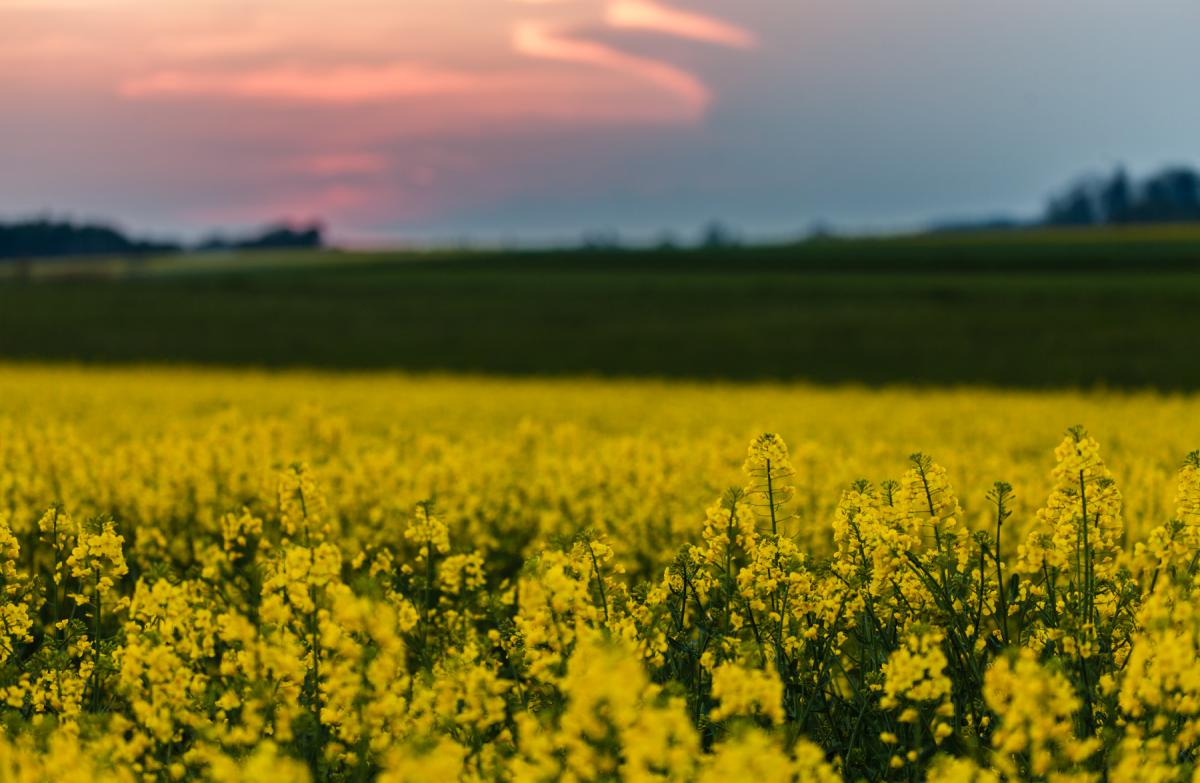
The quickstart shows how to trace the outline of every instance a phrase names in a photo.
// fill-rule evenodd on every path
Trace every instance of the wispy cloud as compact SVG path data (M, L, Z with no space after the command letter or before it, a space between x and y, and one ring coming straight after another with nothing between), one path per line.
M611 0L607 5L605 21L614 28L645 29L689 39L743 49L753 48L756 44L756 38L753 33L732 23L710 16L680 9L649 0Z
M513 67L488 73L444 70L409 64L340 66L327 69L311 68L175 69L155 71L125 79L117 91L123 99L139 102L173 100L185 104L202 98L220 106L246 105L261 113L254 127L262 128L276 116L262 110L271 107L308 109L321 117L322 110L335 108L371 114L369 123L342 125L342 135L378 143L386 138L443 133L474 135L480 128L515 129L546 121L573 125L677 123L694 119L709 99L705 87L682 71L585 42L531 35L523 37L532 57L605 66L578 70L557 68ZM278 131L290 137L307 137L302 128L285 125ZM679 95L677 100L663 100L664 90Z
M522 22L515 27L513 38L514 49L529 57L592 65L631 75L659 86L680 98L690 110L697 114L702 113L712 99L708 88L698 79L686 71L664 62L627 53L607 45L555 31L548 26L537 22Z
M376 66L345 66L322 70L294 68L277 68L243 71L216 72L177 70L165 70L127 79L120 85L119 94L132 98L159 96L226 96L312 103L363 103L467 91L479 88L480 79L472 74L403 63Z
M492 43L483 40L482 58L502 65L483 69L475 58L446 59L425 48L402 62L395 59L372 30L333 18L330 33L314 51L314 30L295 19L276 19L277 0L261 0L255 15L241 27L214 23L213 16L195 26L165 25L166 34L154 35L135 69L118 77L117 94L127 99L227 98L313 106L393 104L416 98L441 98L438 109L452 116L493 115L507 104L517 116L560 115L578 109L581 122L598 114L585 108L589 102L603 106L598 116L616 117L625 103L630 121L674 115L676 121L691 121L703 115L713 100L711 90L696 73L645 51L630 52L617 40L597 38L596 30L641 29L690 40L746 49L755 45L754 35L731 22L651 0L510 0L508 62L504 63L503 24ZM657 111L647 112L655 92L675 97ZM511 61L512 54L543 63L532 67ZM549 65L553 62L589 66L593 71ZM507 14L494 11L493 25ZM562 89L573 79L574 90ZM589 91L575 99L568 94Z

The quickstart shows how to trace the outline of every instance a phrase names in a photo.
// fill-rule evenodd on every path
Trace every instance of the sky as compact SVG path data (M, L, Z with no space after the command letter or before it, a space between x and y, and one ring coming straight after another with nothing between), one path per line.
M632 238L691 237L714 218L750 236L785 237L822 223L857 230L905 229L938 219L1036 213L1047 195L1074 177L1125 163L1135 174L1173 163L1200 164L1199 2L1183 0L613 0L0 0L0 219L42 214L109 219L135 231L189 236L286 220L322 219L336 238L365 243L568 241L598 230Z

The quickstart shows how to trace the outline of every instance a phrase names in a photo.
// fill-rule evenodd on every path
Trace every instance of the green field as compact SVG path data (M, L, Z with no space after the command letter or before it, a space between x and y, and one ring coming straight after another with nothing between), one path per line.
M1200 330L1200 228L940 235L884 240L824 240L784 246L687 251L341 253L40 263L18 275L16 264L0 272L0 357L18 359L393 369L551 375L574 374L749 379L772 378L831 382L1200 388L1196 348Z

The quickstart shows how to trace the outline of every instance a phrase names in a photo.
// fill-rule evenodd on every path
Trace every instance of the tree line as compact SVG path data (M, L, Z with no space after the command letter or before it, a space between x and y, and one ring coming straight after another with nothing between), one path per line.
M1044 214L1044 222L1049 225L1072 226L1136 224L1200 221L1200 173L1186 167L1178 166L1164 169L1140 180L1132 179L1122 166L1109 175L1088 177L1078 181L1049 201Z
M48 257L105 256L140 256L170 254L186 251L216 251L319 248L325 245L323 228L319 224L289 225L274 225L247 236L233 237L214 235L195 244L135 238L112 226L102 224L40 218L21 222L0 223L0 259L14 259Z
M1172 166L1137 180L1119 166L1111 174L1083 177L1049 199L1041 217L1033 222L1007 219L936 224L932 230L1014 229L1038 225L1061 226L1086 226L1186 222L1200 222L1200 172L1185 166ZM51 257L106 256L147 256L192 251L202 252L275 249L312 249L326 246L323 228L318 222L298 225L276 224L248 236L214 235L194 244L135 238L110 225L41 218L22 222L0 223L0 260ZM702 248L726 247L740 244L738 235L714 220L706 228L701 241ZM616 233L586 234L581 246L587 249L612 249L622 246ZM660 249L675 247L674 239L666 239Z

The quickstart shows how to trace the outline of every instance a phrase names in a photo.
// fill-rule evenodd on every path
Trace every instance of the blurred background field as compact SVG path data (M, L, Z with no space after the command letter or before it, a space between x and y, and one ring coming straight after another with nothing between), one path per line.
M816 239L794 244L740 247L518 251L258 252L125 260L49 260L0 266L0 356L7 359L460 372L547 376L576 375L710 379L788 379L827 383L1189 389L1200 387L1200 364L1194 361L1200 299L1200 228L1195 225L934 233L886 239Z

